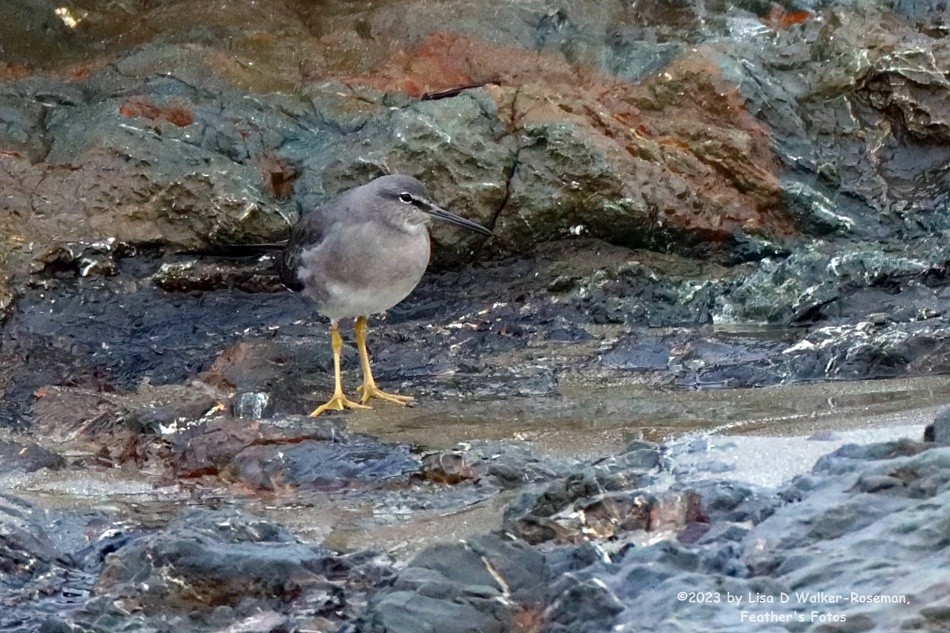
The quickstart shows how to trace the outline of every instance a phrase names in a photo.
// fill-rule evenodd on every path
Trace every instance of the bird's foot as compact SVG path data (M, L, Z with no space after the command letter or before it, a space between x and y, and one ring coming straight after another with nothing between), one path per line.
M309 417L316 417L329 410L342 411L345 409L371 409L372 407L347 399L341 391L333 395L330 400L317 408L309 414Z
M362 395L361 401L364 405L371 399L375 398L405 406L414 400L414 398L386 392L379 389L374 382L367 383L365 383L356 388Z

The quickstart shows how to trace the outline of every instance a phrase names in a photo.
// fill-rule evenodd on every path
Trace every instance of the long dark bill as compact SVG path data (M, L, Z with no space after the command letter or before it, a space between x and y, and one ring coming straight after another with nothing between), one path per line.
M487 236L493 235L490 230L479 224L450 212L430 203L420 201L417 206L423 211L431 215L435 218L474 232Z

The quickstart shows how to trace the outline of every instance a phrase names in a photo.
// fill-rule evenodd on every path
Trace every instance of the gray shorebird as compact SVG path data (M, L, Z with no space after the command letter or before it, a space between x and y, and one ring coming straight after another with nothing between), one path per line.
M387 311L407 297L420 281L430 259L430 241L427 224L432 217L487 236L492 233L483 226L445 210L430 201L423 184L411 176L391 175L381 177L344 193L339 197L303 216L293 228L283 254L278 263L281 279L290 288L301 292L316 303L317 312L330 319L335 385L333 397L309 414L315 417L328 410L371 408L365 404L375 398L404 405L411 401L411 397L387 393L378 388L373 378L366 343L367 316ZM356 317L354 330L362 369L361 402L350 401L342 391L341 354L343 343L338 327L339 319Z

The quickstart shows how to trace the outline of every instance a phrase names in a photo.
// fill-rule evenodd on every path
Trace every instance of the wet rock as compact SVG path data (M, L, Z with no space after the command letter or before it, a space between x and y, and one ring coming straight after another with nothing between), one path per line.
M815 329L800 341L781 352L788 377L795 380L868 377L883 378L905 375L924 375L934 373L945 373L950 367L950 356L944 348L946 340L950 337L950 327L944 318L877 327L867 322L846 326L829 326Z
M796 227L805 234L821 237L837 234L846 235L855 228L856 221L848 215L844 213L838 204L820 191L796 180L786 180L781 183L785 201L795 220Z
M519 489L549 481L565 475L571 470L575 460L556 458L538 453L530 442L498 441L476 441L460 444L456 449L423 454L421 461L421 469L417 477L434 483L454 485L470 482L483 491Z
M426 454L422 458L419 476L428 481L453 485L476 478L478 474L475 468L466 462L465 455L459 451Z
M342 422L299 417L250 422L225 417L191 424L167 437L171 445L171 466L178 477L217 476L226 481L240 483L257 489L278 490L288 487L335 489L361 485L384 485L387 481L407 478L419 471L419 464L404 447L387 445L368 437L344 433Z
M33 275L41 279L65 272L84 277L92 275L111 276L118 274L118 259L135 255L135 249L130 245L111 237L99 242L76 242L53 245L33 260ZM40 280L32 283L42 283Z
M947 113L941 101L947 82L932 74L932 68L945 63L948 52L940 43L940 20L931 13L928 26L897 18L881 29L882 20L898 3L869 3L839 2L817 9L815 18L793 27L776 31L734 33L721 48L723 72L738 82L749 106L775 133L777 158L783 163L785 176L818 194L811 195L816 212L826 208L843 221L837 230L864 237L878 237L896 230L922 235L946 226L946 176L939 165L946 163L947 154L902 121L909 116L911 127L926 134L927 125L912 121L915 116L934 116L936 130ZM820 233L832 228L825 222L812 227ZM927 9L911 10L907 14L928 15ZM874 128L882 132L872 139L866 132ZM876 160L879 154L888 156L882 164ZM828 208L821 198L835 202ZM906 66L909 77L900 75Z
M317 405L315 391L326 390L328 394L332 391L332 359L322 323L292 324L283 320L284 340L248 340L221 351L202 377L205 382L223 388L240 392L254 392L265 390L270 396L276 412L298 413L311 410ZM346 345L343 355L345 366L351 367L356 364L356 350ZM287 298L296 298L288 293Z
M932 436L931 440L939 444L944 445L950 444L950 407L941 410L937 415L932 425Z
M272 256L263 256L253 263L213 262L194 260L164 263L153 278L156 285L167 292L204 292L222 289L233 289L251 293L270 292L283 292L285 288L276 275Z
M418 631L420 627L443 631L506 631L517 625L531 622L545 605L555 603L559 596L569 596L584 591L577 588L580 582L569 573L586 567L592 560L566 551L545 554L521 543L493 535L481 536L459 544L436 546L423 551L383 589L372 598L366 612L356 623L355 630L362 632Z
M140 434L157 435L164 429L172 429L185 422L197 420L222 408L221 401L222 395L199 383L189 385L141 386L136 392L126 393L93 390L74 387L43 387L36 393L32 408L34 431L49 441L62 444L93 445L116 448L115 443L120 445Z
M243 450L256 444L288 445L307 440L315 440L333 442L346 438L341 422L335 421L307 421L283 419L267 422L251 422L224 417L184 425L170 430L166 437L171 447L171 466L179 477L195 477L207 474L216 475L229 464Z
M345 442L335 443L308 440L284 447L271 445L253 445L239 452L230 463L223 474L224 479L236 481L261 489L278 489L285 486L310 487L334 489L357 485L383 485L389 481L398 481L416 473L419 465L405 447L386 445L370 438L354 436Z
M711 335L681 331L670 334L655 334L649 331L638 331L620 339L613 347L598 359L598 364L604 367L659 376L671 377L679 384L692 387L727 387L760 386L779 383L788 377L784 367L775 363L775 357L787 348L786 344L769 336L746 336L726 333Z
M45 509L29 501L5 493L0 495L0 607L0 630L22 633L39 630L40 623L57 620L57 616L68 619L85 605L106 555L135 533L136 529L116 524L114 518L99 512L94 513Z
M12 495L3 494L0 498L0 520L2 520L3 535L0 539L0 563L5 579L11 580L17 576L32 576L46 572L60 555L52 540L47 534L43 525L48 518L44 510Z
M895 583L894 560L916 569L919 551L934 551L941 542L926 515L938 512L948 482L946 456L932 451L908 452L910 444L896 444L849 448L843 455L826 457L826 467L816 467L807 485L791 484L797 491L791 504L773 496L771 512L757 518L743 512L730 518L747 523L743 526L729 521L730 516L709 505L712 527L697 541L667 541L641 547L627 547L608 554L610 562L596 562L583 573L602 588L599 599L591 598L589 604L602 604L610 617L586 630L605 631L621 626L634 626L645 617L662 624L703 621L706 630L733 631L741 615L719 603L687 600L674 606L670 600L680 592L708 592L712 595L773 596L773 602L763 605L744 602L741 608L751 615L770 610L794 615L820 590L828 595L843 596L829 609L814 608L818 612L838 613L850 621L879 622L883 616L893 626L913 626L928 619L932 603L939 600L939 562L927 563L915 577L912 588ZM859 596L882 595L907 597L916 607L852 599L851 592ZM851 542L873 543L873 553L855 557L847 554ZM706 483L704 497L711 500L712 486L727 492L726 482ZM786 592L797 604L778 603L780 592ZM772 625L745 621L754 630L768 630ZM742 495L720 507L735 507ZM575 607L584 611L586 602Z
M539 543L553 540L559 542L580 542L590 538L606 537L621 531L640 530L647 531L671 528L673 523L681 525L701 518L697 499L690 494L661 497L652 495L640 489L651 480L650 473L660 465L660 456L656 445L646 444L598 464L578 471L547 485L539 492L531 491L522 494L520 498L506 508L503 525L504 530L529 543Z
M100 603L109 602L120 605L128 612L140 609L151 614L197 610L206 612L220 606L237 606L244 600L284 608L291 603L302 602L328 588L331 582L345 578L349 565L345 559L320 548L299 543L283 526L233 512L215 512L203 511L190 514L170 524L167 529L132 541L109 556L94 589Z
M4 425L13 420L25 424L34 392L44 386L60 384L83 386L99 392L134 392L146 377L154 385L184 382L211 366L217 353L253 332L260 332L276 326L283 333L313 335L313 326L297 325L313 314L311 305L295 294L258 295L222 290L203 293L168 295L146 280L151 273L150 262L142 258L119 259L120 275L110 278L58 279L54 287L28 290L17 303L17 309L4 323L3 363L0 367L0 380L8 391L2 405ZM311 382L302 389L292 389L294 412L305 409L315 385ZM294 364L303 376L326 376L325 372L312 368L313 360L301 355ZM237 387L274 392L264 382L232 383L220 382L223 391L232 391ZM329 361L329 346L324 344L312 353ZM274 405L288 407L276 392ZM281 368L265 364L277 376Z
M52 470L56 470L64 468L66 464L65 459L59 454L31 442L24 443L16 441L0 439L0 475L19 472L30 473L45 468Z
M273 415L273 405L270 395L265 392L240 392L233 397L232 412L234 417L248 419L257 420L269 418Z
M943 238L931 238L909 245L858 244L839 248L827 243L816 243L795 252L788 259L763 261L760 267L717 298L713 319L719 324L748 322L779 323L809 322L831 314L837 317L848 315L862 316L875 309L868 305L848 305L848 298L865 289L877 288L889 290L892 296L915 281L942 276L950 261L950 253ZM831 311L836 304L846 306L844 310L836 313ZM874 297L867 303L880 305L880 297Z
M950 95L950 80L936 67L937 59L923 51L903 50L880 58L864 79L863 91L874 108L886 113L911 134L922 140L940 142L950 138L950 113L945 104Z

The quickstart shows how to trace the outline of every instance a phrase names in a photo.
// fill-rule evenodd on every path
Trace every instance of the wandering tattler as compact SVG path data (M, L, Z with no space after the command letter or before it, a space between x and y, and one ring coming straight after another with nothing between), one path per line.
M384 392L378 388L373 378L366 343L367 316L385 311L402 301L418 284L429 262L430 244L427 222L432 217L490 237L491 232L482 226L443 209L429 201L424 185L414 177L389 174L346 192L336 199L308 213L293 228L279 264L281 279L291 289L299 291L317 303L317 311L330 319L335 385L333 396L309 415L315 417L328 410L370 408L365 405L372 397L404 405L413 398ZM339 319L356 316L355 334L363 376L361 404L347 399L342 390L341 371L341 354L343 343L338 327Z

